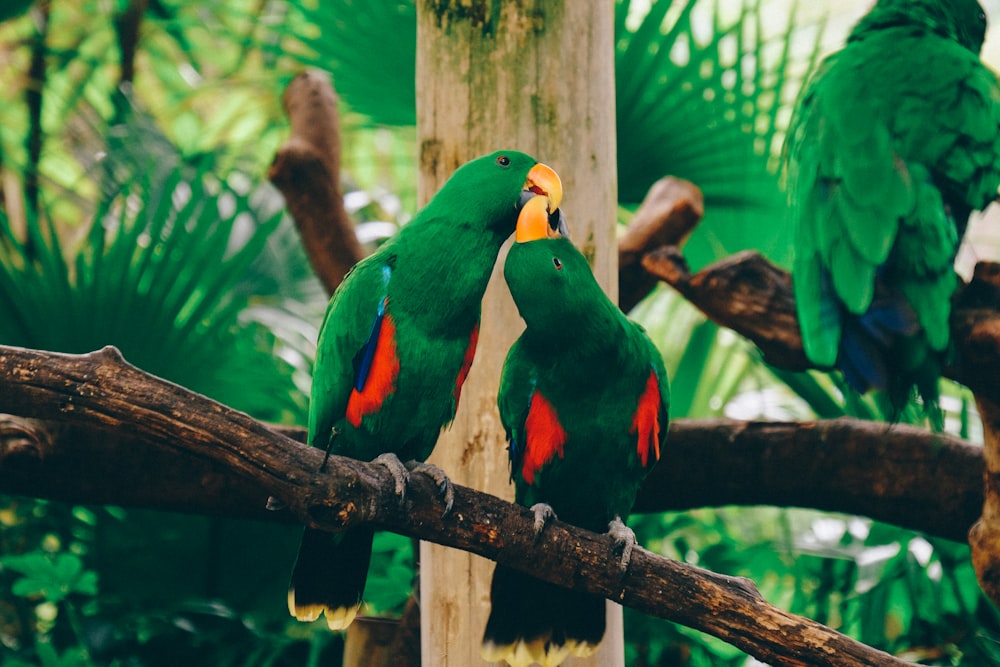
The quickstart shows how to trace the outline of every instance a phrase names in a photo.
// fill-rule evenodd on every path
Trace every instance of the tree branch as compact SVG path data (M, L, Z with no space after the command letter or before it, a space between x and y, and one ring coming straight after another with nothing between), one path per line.
M702 192L691 182L671 177L666 177L656 182L650 189L619 242L618 249L619 275L619 307L627 313L655 286L659 279L643 267L642 260L648 249L686 239L705 213Z
M443 519L433 482L420 474L413 477L406 507L401 507L393 493L393 480L384 467L336 456L331 457L327 473L318 472L323 453L280 435L244 414L142 372L124 362L113 347L88 355L67 355L0 346L0 378L7 378L0 410L28 418L48 418L111 434L130 432L150 442L212 462L240 478L252 481L284 501L293 520L321 529L336 530L362 523L469 551L561 585L608 597L638 610L688 625L720 638L769 663L779 665L901 665L905 663L807 619L784 612L763 600L750 581L716 574L636 549L627 576L619 578L612 539L559 522L552 523L536 544L529 510L467 488L456 487L454 513Z
M639 513L736 504L794 506L856 514L961 542L977 517L983 498L981 449L955 438L910 427L842 419L809 423L741 422L726 420L674 420L664 447L664 464L656 467L642 488L634 511ZM59 416L54 407L45 413L46 421L0 416L0 491L77 503L108 504L266 520L288 520L288 515L268 512L263 508L270 490L257 479L233 476L225 465L160 443L132 430L110 434L86 426L50 421ZM25 389L16 381L5 380L0 367L0 388L5 396ZM286 436L304 442L303 429L270 427ZM11 411L4 401L0 401L0 411ZM81 474L81 470L101 471L97 474Z
M283 101L291 126L291 137L277 152L268 174L269 178L282 192L314 269L328 293L332 293L346 274L365 254L357 238L354 225L344 208L339 182L340 166L340 137L336 95L327 77L317 72L310 71L299 75L286 88Z
M764 422L738 422L726 420L677 420L671 423L661 465L656 467L641 490L634 511L647 512L730 505L772 505L782 507L802 507L861 515L939 537L962 541L979 514L983 498L982 479L984 467L981 448L954 437L903 425L889 425L846 418L804 423Z

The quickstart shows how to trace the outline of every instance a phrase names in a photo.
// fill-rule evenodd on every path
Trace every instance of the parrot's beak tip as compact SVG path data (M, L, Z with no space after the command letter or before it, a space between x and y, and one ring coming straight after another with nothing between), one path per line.
M553 215L559 208L562 201L563 191L561 180L557 173L550 167L541 163L537 163L529 171L524 185L520 205L524 204L534 196L539 195L545 197L547 201L547 211Z

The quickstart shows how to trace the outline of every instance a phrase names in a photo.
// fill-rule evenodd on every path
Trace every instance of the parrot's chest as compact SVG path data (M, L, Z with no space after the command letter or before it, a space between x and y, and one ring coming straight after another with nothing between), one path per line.
M550 503L560 517L578 524L593 523L592 529L601 529L615 515L628 513L645 472L636 455L637 436L631 426L639 401L630 383L609 377L578 379L574 382L556 384L549 382L540 383L537 390L543 394L548 391L551 397L549 414L544 418L556 422L532 433L533 422L527 425L525 454L521 468L515 474L518 502L529 505L539 502ZM553 433L559 442L552 442Z

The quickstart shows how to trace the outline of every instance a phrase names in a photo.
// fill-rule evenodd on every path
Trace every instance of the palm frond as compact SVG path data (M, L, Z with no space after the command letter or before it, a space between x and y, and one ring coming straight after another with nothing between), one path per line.
M618 0L616 10L616 83L619 201L626 205L637 205L654 181L669 174L692 180L706 195L706 221L694 235L687 256L696 265L743 248L759 248L778 262L787 262L790 256L783 194L780 190L776 156L788 110L800 83L817 58L820 25L798 25L797 2L775 29L772 4L766 21L762 0L740 0L738 4L716 0L656 1L646 3ZM415 62L416 14L412 0L361 5L345 0L318 3L296 2L296 9L321 32L303 37L315 65L333 72L336 87L348 105L377 125L409 126L415 122Z
M380 2L357 3L350 0L325 0L321 2L291 2L304 18L304 22L319 29L302 37L303 44L310 49L312 64L333 73L335 86L352 108L378 125L411 126L416 124L415 58L416 54L416 10L413 0L384 0Z
M742 0L735 8L732 2L693 0L681 3L653 2L644 15L631 0L619 1L616 16L616 69L619 183L619 202L637 204L655 180L668 174L690 180L704 190L707 214L685 252L694 266L747 247L759 249L778 262L788 262L790 245L785 218L784 196L780 191L776 155L790 102L802 78L816 57L814 51L803 54L792 47L800 33L814 33L818 26L797 26L796 3L775 31L772 6L766 23L760 0Z
M281 221L279 210L262 211L251 192L239 192L200 166L185 164L176 154L168 160L153 149L141 160L139 147L108 154L92 175L100 180L104 195L78 247L70 247L41 220L29 218L26 232L33 240L34 255L30 256L4 215L0 215L0 229L8 242L0 246L0 301L7 316L0 319L0 340L7 344L80 353L113 343L129 361L153 373L267 418L279 419L301 414L304 400L291 382L292 366L273 356L275 337L257 322L240 322L239 315L247 306L250 295L234 290ZM149 124L138 122L114 128L125 146L163 146L162 137L149 136Z

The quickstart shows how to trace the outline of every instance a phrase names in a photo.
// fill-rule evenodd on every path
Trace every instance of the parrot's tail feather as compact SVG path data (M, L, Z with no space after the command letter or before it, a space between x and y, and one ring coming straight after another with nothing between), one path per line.
M360 608L372 550L373 530L365 528L356 528L336 535L311 529L305 529L288 591L288 605L290 613L298 620L309 622L316 620L323 613L331 630L343 630L352 623Z
M883 390L888 388L890 371L885 362L885 348L879 346L876 339L867 334L865 329L857 324L854 320L848 319L844 324L837 366L842 372L847 383L858 393L864 393L872 388Z
M485 630L481 652L487 661L506 660L511 666L537 663L544 666L558 665L570 655L585 657L593 653L603 637L605 626L605 602L603 598L580 592L567 590L517 571L498 565L495 570L491 590L492 610Z
M913 309L899 292L891 292L877 283L875 297L869 310L861 315L844 317L840 350L836 364L850 387L859 393L874 389L885 393L894 412L893 419L896 419L912 398L914 387L924 400L926 413L934 421L938 401L937 379L940 375L943 353L932 349Z

